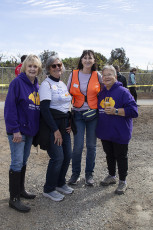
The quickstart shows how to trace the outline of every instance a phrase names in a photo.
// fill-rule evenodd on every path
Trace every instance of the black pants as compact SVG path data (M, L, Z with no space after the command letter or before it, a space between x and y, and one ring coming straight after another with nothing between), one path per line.
M127 180L126 179L128 168L128 159L127 155L128 151L128 144L120 144L109 141L100 140L102 141L103 148L105 153L106 153L106 157L109 174L109 175L114 176L115 176L116 172L116 164L117 162L118 169L119 179L123 181Z
M137 103L137 96L136 87L129 87L130 92L131 94L134 98Z

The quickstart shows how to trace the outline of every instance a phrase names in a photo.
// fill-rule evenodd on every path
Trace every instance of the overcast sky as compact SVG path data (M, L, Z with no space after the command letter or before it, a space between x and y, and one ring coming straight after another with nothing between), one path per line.
M0 0L0 54L4 54L6 57L33 53L35 54L39 54L45 50L55 51L58 52L61 58L70 57L79 57L84 49L91 49L102 54L109 59L112 49L123 47L132 67L138 66L140 68L147 69L147 65L151 69L153 69L153 0L54 0Z

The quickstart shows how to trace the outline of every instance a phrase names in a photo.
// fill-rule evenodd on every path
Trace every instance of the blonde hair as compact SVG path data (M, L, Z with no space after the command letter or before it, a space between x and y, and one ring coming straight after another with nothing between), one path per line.
M27 64L28 63L36 64L38 66L39 70L38 71L38 76L42 71L42 64L40 58L38 56L31 54L27 56L23 63L21 68L21 72L25 72Z

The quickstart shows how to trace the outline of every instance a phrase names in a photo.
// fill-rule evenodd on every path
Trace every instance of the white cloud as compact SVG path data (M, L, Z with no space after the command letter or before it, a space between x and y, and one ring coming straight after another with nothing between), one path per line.
M45 9L46 8L51 8L56 7L57 8L62 6L66 6L66 4L62 3L58 3L60 4L48 4L42 7Z
M122 11L131 11L135 10L133 1L121 0L110 0L101 2L100 0L96 0L94 3L91 1L86 2L86 0L75 1L67 0L52 1L44 0L39 1L33 0L29 0L22 3L33 7L33 9L29 9L23 13L29 14L40 15L50 15L51 12L46 10L46 9L50 8L54 8L54 12L53 15L57 14L58 15L62 14L67 15L65 14L71 15L69 14L87 15L85 16L92 15L101 15L106 14L106 10L114 12L114 13L119 10ZM63 6L63 8L60 7Z
M151 31L153 31L153 25L149 26L148 25L148 30Z
M129 11L134 12L135 10L134 5L135 7L135 5L134 1L124 0L108 0L106 1L101 1L103 2L99 4L98 7L99 8L102 10L111 9L109 10L114 10L115 13L116 9L118 12L118 10L125 11Z
M45 1L39 1L35 2L30 5L35 6L41 5L45 3Z
M53 1L44 0L40 1L33 0L29 0L27 1L23 2L23 4L29 5L30 8L22 9L22 13L26 15L31 15L31 16L35 15L40 16L44 16L61 15L65 15L80 14L80 11L81 13L83 7L83 3L79 1L80 2L76 1L72 3L70 0L66 1L65 0Z
M36 2L36 0L30 0L26 1L23 1L22 4L30 4ZM19 3L19 2L18 1L18 3Z
M138 24L140 23L132 23L134 24L130 24L128 25L132 28L130 29L136 30L140 32L144 31L143 32L149 31L153 31L153 25L150 25L143 23Z
M5 33L0 32L0 47L4 47L2 51L14 55L28 53L34 53L38 54L46 49L57 51L62 58L80 56L84 49L92 49L100 53L109 58L112 49L124 47L126 54L130 59L130 62L136 66L143 66L150 62L153 62L153 57L152 53L153 47L152 39L153 35L152 12L151 10L153 5L152 1L150 0L150 6L146 5L142 0L93 0L37 0L25 0L16 2L12 0L10 1L3 1L2 5L6 5L4 9L0 8L0 18L2 30L0 31L5 31ZM10 28L10 21L13 26Z

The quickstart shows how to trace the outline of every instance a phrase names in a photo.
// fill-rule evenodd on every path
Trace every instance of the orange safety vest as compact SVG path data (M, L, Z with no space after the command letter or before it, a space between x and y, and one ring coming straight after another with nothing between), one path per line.
M95 71L93 71L90 78L88 82L87 88L87 92L86 96L81 92L80 88L80 84L78 76L79 76L79 70L73 70L72 74L72 78L70 88L70 94L71 94L73 98L72 97L72 102L73 106L77 108L81 108L83 105L85 101L86 101L91 109L97 109L97 104L98 102L97 95L100 91L100 85L98 77L98 73Z

